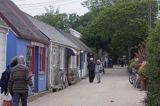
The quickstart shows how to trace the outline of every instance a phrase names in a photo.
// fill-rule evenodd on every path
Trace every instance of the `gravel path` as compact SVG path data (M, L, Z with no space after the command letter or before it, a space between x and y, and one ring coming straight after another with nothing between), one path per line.
M128 75L125 68L117 68L119 67L111 69L106 69L106 74L104 75L102 75L102 82L99 84L96 83L96 78L93 84L88 82L88 78L83 80L75 85L68 87L65 89L59 92L53 93L51 93L34 101L29 103L28 106L143 106L142 102L144 98L146 92L140 91L132 86L129 82L128 79Z

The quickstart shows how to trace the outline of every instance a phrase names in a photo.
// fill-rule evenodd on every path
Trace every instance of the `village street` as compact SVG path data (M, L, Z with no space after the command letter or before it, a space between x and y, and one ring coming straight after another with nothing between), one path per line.
M88 78L85 79L75 85L68 87L65 89L61 91L55 93L51 93L34 101L29 103L28 106L143 106L143 104L142 102L145 96L145 92L144 91L140 91L132 86L129 82L128 79L128 73L127 73L125 68L119 68L117 67L113 69L106 69L106 74L102 76L102 82L99 84L97 84L96 79L95 79L94 83L89 83Z

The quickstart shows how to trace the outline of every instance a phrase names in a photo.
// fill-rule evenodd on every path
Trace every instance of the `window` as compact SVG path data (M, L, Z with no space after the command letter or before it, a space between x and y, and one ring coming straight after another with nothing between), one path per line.
M27 47L27 52L26 63L30 71L32 71L32 74L34 74L34 66L35 60L34 62L35 58L35 51L34 47L30 46Z
M39 69L41 74L44 74L45 73L46 65L46 49L41 47L40 48L40 69Z

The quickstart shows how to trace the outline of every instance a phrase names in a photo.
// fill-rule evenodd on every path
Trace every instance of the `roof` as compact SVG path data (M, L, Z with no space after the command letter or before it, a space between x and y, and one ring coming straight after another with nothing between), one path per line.
M8 0L0 0L0 17L8 24L17 35L18 37L29 40L34 41L45 44L49 44L49 41L47 37L36 28L33 24L25 15L12 1Z
M88 52L92 52L92 50L88 47L79 39L75 36L72 35L57 28L57 30L63 34L64 36L68 38L80 48L80 49Z
M81 38L81 33L80 33L77 31L71 28L69 30L71 34L77 37L77 38Z
M71 47L77 49L79 49L79 47L77 46L71 41L61 33L54 27L47 24L37 19L32 17L32 16L26 14L26 15L30 21L32 21L33 24L43 33L52 41L59 44Z

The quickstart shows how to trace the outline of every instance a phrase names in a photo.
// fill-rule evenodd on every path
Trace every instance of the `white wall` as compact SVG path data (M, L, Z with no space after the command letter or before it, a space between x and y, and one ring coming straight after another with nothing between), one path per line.
M60 49L60 69L64 69L65 63L65 50L62 46Z
M77 57L75 56L71 56L71 61L70 68L77 68Z
M6 48L7 38L6 34L0 32L0 78L3 71L5 71L6 67Z
M54 84L55 78L55 71L57 67L58 57L58 49L57 45L52 45L55 43L51 42L50 48L49 52L50 50L49 57L49 71L50 71L48 76L49 76L50 87L51 86L55 85Z
M87 65L87 53L85 53L85 59L84 66L82 72L82 77L84 77L88 74Z

